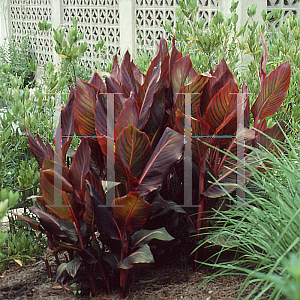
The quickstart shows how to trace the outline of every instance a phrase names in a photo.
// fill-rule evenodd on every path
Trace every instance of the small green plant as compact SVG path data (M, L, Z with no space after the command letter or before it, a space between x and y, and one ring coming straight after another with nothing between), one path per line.
M17 192L15 193L6 189L1 189L0 192L0 223L6 214L8 209L14 206L17 201L18 201L19 195ZM0 272L2 271L5 266L5 262L3 260L5 256L3 252L3 245L5 242L7 238L8 234L1 231L0 232L0 250L1 248L0 255Z
M72 84L75 86L75 82L76 78L79 74L78 70L80 67L79 63L81 58L87 49L87 43L82 41L84 34L78 32L77 20L74 18L72 18L73 25L69 30L67 34L67 38L64 38L66 34L64 30L60 29L53 29L53 33L54 33L53 37L56 43L54 47L59 57L63 58L62 59L61 71L62 73L67 72L71 77Z
M7 46L2 46L0 50L0 69L1 71L0 76L1 88L0 90L2 99L5 91L4 87L9 87L11 82L11 75L21 80L22 88L29 87L33 87L35 84L35 74L37 66L35 56L30 44L29 37L27 36L22 37L19 43L13 36L9 41Z

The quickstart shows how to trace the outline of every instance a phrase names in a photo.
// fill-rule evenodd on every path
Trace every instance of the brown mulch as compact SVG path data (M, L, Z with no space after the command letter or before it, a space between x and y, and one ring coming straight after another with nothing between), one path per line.
M207 284L199 290L197 289L206 276L212 274L212 270L206 268L202 268L193 274L191 265L185 264L184 266L179 264L167 265L160 263L147 266L146 268L141 268L139 279L137 283L131 285L126 300L140 300L173 299L183 299L222 300L220 299L232 300L237 298L235 291L242 282L242 278L237 276L226 276L215 279ZM8 270L4 271L0 280L0 299L13 299L17 300L30 299L34 300L45 299L49 300L64 299L68 300L83 299L108 299L113 300L120 299L120 295L119 290L114 289L110 295L107 295L104 290L100 292L98 297L91 297L87 291L82 291L81 295L74 295L70 286L70 291L64 290L59 284L49 279L46 267L44 262L41 260L21 267L14 263L10 264ZM56 266L52 258L50 264L54 275L56 271Z

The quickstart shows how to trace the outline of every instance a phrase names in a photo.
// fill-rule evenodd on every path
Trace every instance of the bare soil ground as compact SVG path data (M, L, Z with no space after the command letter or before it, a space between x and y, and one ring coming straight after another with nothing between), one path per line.
M131 285L126 299L136 300L139 299L147 300L166 299L187 299L216 300L224 299L229 300L236 299L237 295L235 291L242 282L242 278L237 276L225 276L214 280L207 284L198 291L198 288L205 276L212 274L212 270L207 268L203 268L193 274L191 266L187 264L183 266L177 265L154 264L142 269L138 282ZM46 266L44 262L41 260L21 267L14 263L11 263L0 279L0 299L9 299L22 300L29 299L33 300L46 299L50 300L63 299L69 300L82 299L108 299L113 300L120 299L120 294L118 289L114 289L110 295L107 295L104 290L99 293L98 297L90 297L89 290L85 290L83 286L81 287L77 286L77 289L82 289L80 295L75 295L70 286L70 291L67 291L58 284L53 281L49 280ZM56 271L56 265L52 259L50 263L53 275Z

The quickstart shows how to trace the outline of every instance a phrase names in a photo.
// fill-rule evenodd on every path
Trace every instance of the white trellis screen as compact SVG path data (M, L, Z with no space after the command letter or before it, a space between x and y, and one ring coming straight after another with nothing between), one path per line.
M93 68L98 58L93 46L103 38L108 49L108 58L110 62L115 53L122 54L128 48L133 55L142 50L153 50L156 42L163 36L164 31L162 26L167 19L174 24L175 20L175 8L178 4L178 0L0 0L1 6L1 44L4 44L7 37L14 36L18 41L23 36L28 35L32 46L36 54L39 65L43 65L48 61L56 61L59 57L52 51L52 33L46 34L39 30L38 23L44 19L51 23L53 28L68 27L72 24L72 16L77 19L80 32L84 32L84 39L89 45L85 59L88 67ZM242 21L246 18L246 8L254 3L258 6L257 12L258 18L263 9L270 11L274 8L283 8L285 18L291 13L299 15L299 3L295 0L240 0L238 12ZM229 13L231 0L197 0L199 8L198 18L205 18L208 22L218 10L222 11L225 15Z

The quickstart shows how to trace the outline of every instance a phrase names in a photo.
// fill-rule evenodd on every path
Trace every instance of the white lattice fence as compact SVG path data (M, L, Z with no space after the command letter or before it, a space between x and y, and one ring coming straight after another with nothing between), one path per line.
M34 51L35 51L39 64L42 65L49 61L52 61L52 46L51 37L44 34L40 31L38 27L38 23L44 19L49 23L51 23L52 9L50 0L11 0L9 9L10 15L9 14L10 26L10 34L15 37L17 41L21 41L22 36L29 36L29 40Z
M3 5L1 24L4 28L4 19L9 30L5 31L1 28L2 44L6 36L15 36L19 41L22 36L28 35L32 46L36 53L39 65L43 65L48 61L56 61L59 57L52 51L52 40L51 33L47 36L38 29L38 22L45 19L55 28L64 26L69 27L72 23L72 16L77 19L80 32L84 32L84 40L89 44L85 59L89 68L94 68L99 56L94 49L94 45L103 38L108 49L107 61L111 61L114 54L123 54L128 47L133 54L142 50L154 50L155 44L164 34L163 25L166 20L170 20L173 26L176 22L175 11L177 0L1 0ZM246 9L253 3L258 6L257 15L264 9L270 11L274 8L283 8L285 18L292 13L299 16L299 3L295 0L240 0L239 11L241 23L247 18ZM198 19L205 18L208 23L219 9L225 14L229 14L230 0L197 0L199 8Z
M296 1L298 0L267 0L267 4L268 10L266 11L271 12L274 8L276 9L281 8L283 11L283 17L282 21L286 19L289 15L294 14L298 17L300 16L299 9L299 2Z
M163 27L165 21L170 21L173 27L175 24L176 19L175 12L175 7L179 5L177 0L136 0L135 14L136 36L137 48L141 53L145 50L153 50L155 43L159 41L161 37L166 37ZM198 5L199 9L198 14L198 19L205 18L208 23L213 17L218 9L219 0L198 0Z
M62 9L63 15L63 25L69 27L72 23L72 18L75 17L78 21L79 32L84 32L84 40L89 44L84 59L87 65L85 66L92 68L96 68L96 62L99 60L98 55L95 51L94 45L100 40L104 40L107 48L108 60L111 61L114 55L119 52L120 40L119 6L118 0L63 0L63 5ZM100 64L103 65L103 63L100 59Z

